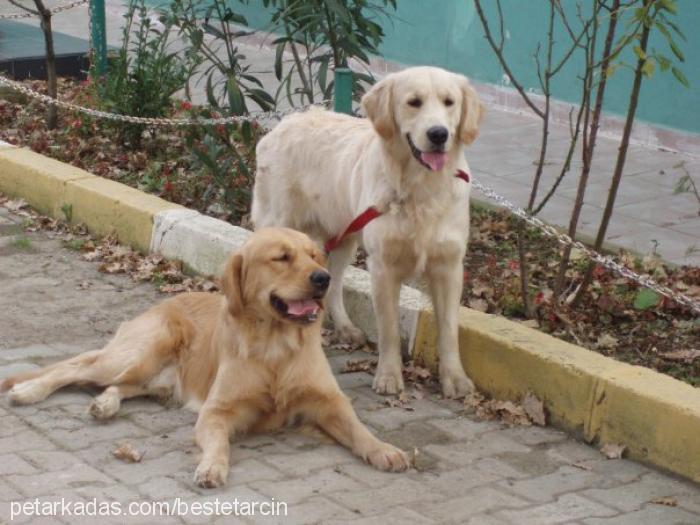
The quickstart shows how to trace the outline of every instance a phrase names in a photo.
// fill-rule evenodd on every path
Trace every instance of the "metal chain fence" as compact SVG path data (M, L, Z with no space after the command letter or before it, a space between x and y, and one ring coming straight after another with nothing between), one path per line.
M513 204L490 188L472 178L474 187L487 197L548 236L563 245L569 245L579 250L590 259L634 282L650 289L700 314L700 303L681 293L658 283L648 275L640 275L608 256L603 255L589 248L585 245ZM201 119L174 119L137 117L106 112L85 107L59 100L37 92L17 82L0 75L0 85L4 85L31 98L68 110L85 114L94 118L163 127L207 126L244 122L258 122L264 119L279 119L288 114L305 110L312 105L273 111L252 113L248 115ZM325 100L313 106L327 106L331 101Z
M49 10L52 15L56 14L87 4L89 0L78 0L68 4L62 5ZM32 11L28 11L26 12L22 12L6 14L0 14L0 20L14 20L28 18L36 16L36 13Z
M573 239L568 235L560 231L536 217L531 215L491 189L478 181L473 180L474 187L487 197L510 211L510 212L541 231L547 236L556 240L563 245L569 245L579 250L589 258L605 267L614 271L626 278L652 290L659 294L691 309L700 314L700 303L681 293L660 284L647 275L640 275L608 256L603 255L591 249L579 241Z
M294 107L281 110L252 112L247 115L241 115L213 118L178 118L174 119L145 117L139 117L107 112L70 103L35 91L18 82L0 75L0 85L4 85L20 93L49 105L53 105L69 111L81 113L94 118L100 119L159 127L212 126L246 122L257 122L268 119L280 119L289 114L307 110L310 106L328 107L331 101L327 100L312 104L299 107Z

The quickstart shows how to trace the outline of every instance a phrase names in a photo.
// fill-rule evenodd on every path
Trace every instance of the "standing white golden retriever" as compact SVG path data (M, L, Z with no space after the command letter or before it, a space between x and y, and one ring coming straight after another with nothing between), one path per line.
M372 294L379 335L379 361L373 388L380 393L395 393L403 389L398 318L398 301L401 282L415 276L427 277L438 321L439 370L444 395L457 398L474 389L461 364L458 351L458 313L463 277L462 263L469 234L469 182L456 177L458 170L469 172L463 149L476 138L483 109L476 94L465 77L435 67L415 67L390 75L375 85L361 100L368 120L316 109L287 117L257 145L257 169L252 215L256 227L282 225L301 230L322 241L335 237L370 206L383 213L359 232L347 237L328 257L332 279L327 302L339 338L359 342L365 337L350 321L342 301L342 275L361 242L367 252L372 284Z

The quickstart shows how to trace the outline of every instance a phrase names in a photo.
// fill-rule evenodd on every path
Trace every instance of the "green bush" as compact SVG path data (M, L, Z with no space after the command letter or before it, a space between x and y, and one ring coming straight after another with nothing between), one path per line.
M172 96L184 88L199 60L192 54L185 55L171 50L171 36L172 24L166 19L162 19L163 28L159 29L149 17L144 0L129 0L123 31L123 43L117 54L110 62L109 75L95 83L101 108L112 112L141 117L167 117L172 111ZM140 147L145 128L142 124L121 123L116 124L120 140L136 149Z

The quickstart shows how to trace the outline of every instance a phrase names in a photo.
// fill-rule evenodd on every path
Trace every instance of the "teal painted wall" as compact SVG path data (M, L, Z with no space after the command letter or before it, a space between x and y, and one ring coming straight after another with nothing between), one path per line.
M472 2L468 0L398 0L397 15L393 21L383 24L387 35L381 50L388 59L410 64L433 64L457 71L482 82L504 85L503 72L485 38L481 24ZM679 0L679 14L675 20L687 38L686 42L677 39L687 61L680 66L690 83L689 89L681 85L669 71L664 73L657 70L652 78L644 81L637 115L640 119L665 126L700 133L700 0ZM543 0L502 0L506 31L509 36L505 44L506 56L516 76L525 87L540 93L533 54L539 40L544 40L547 30L549 1ZM582 60L575 56L553 80L552 91L555 98L571 102L579 102L580 82L577 77L583 72ZM625 114L628 102L628 94L632 78L632 71L626 68L619 68L612 77L607 92L606 110L616 114ZM495 1L481 0L493 31L497 31ZM651 40L651 48L655 47L668 56L672 56L663 38L659 34ZM568 46L562 45L554 48L554 59L564 53ZM563 27L555 27L555 35L568 42ZM577 3L573 0L564 0L563 5L573 12ZM628 63L634 63L635 57L631 53L625 57ZM625 27L618 25L618 32Z
M481 25L471 0L399 0L396 15L381 21L387 35L380 49L386 59L407 64L432 64L462 73L476 80L505 86L503 71L484 37ZM680 66L690 82L690 88L683 87L670 72L656 71L653 77L644 81L637 118L656 124L700 134L700 0L679 0L679 15L674 19L687 37L687 42L677 39L687 61ZM520 82L529 89L540 92L533 55L538 42L546 37L549 4L548 0L502 0L506 30L509 37L505 47L507 58ZM578 102L582 61L574 56L562 71L553 79L552 90L554 98L571 102ZM614 74L609 84L605 110L622 116L626 111L632 71L621 67ZM261 0L249 0L247 5L232 0L237 10L246 16L251 27L264 29L269 19ZM482 0L488 19L493 20L492 31L496 30L496 3L492 0ZM664 39L658 34L650 43L671 57ZM563 0L563 4L574 17L577 0ZM555 27L555 34L564 42L568 41L563 27ZM555 46L554 60L566 51L566 45ZM635 61L631 52L626 58L629 64ZM625 28L619 24L618 32Z

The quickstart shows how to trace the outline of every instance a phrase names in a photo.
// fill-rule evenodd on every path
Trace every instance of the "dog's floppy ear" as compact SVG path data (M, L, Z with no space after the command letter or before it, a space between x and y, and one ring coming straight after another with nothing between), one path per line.
M244 305L243 299L242 280L242 275L243 257L239 252L230 257L225 265L223 273L221 277L221 284L222 290L227 300L229 310L232 316L236 317L242 313Z
M392 90L393 80L391 77L387 77L373 86L363 97L361 101L361 106L364 112L372 123L377 133L386 140L391 139L396 132L396 127L393 109Z
M462 91L462 109L459 132L460 139L464 144L469 145L477 138L479 130L479 126L484 113L484 107L480 101L476 92L465 77L461 77Z

